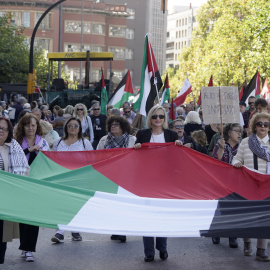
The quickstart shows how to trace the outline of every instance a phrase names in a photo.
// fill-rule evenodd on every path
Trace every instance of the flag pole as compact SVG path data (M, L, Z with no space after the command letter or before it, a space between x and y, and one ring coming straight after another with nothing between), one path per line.
M153 62L151 50L150 44L148 38L149 33L147 33L146 36L147 36L147 40L150 54L151 61L153 73L154 73L153 76L154 74L153 78L154 76L154 84L156 89L158 100L158 105L160 105L159 98L159 94L157 86L157 79L155 75L155 72Z
M192 90L192 93L194 104L193 110L196 111L196 110L195 103L196 105L195 98ZM188 80L188 73L186 73L187 78Z
M219 97L220 109L220 113L221 127L221 136L223 139L223 126L222 117L222 113L221 98L221 89L219 85Z

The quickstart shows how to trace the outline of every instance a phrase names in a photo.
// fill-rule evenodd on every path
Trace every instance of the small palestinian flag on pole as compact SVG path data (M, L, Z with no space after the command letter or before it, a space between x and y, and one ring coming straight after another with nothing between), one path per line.
M241 99L245 90L245 81L242 86L241 90L239 94L239 101L241 101Z
M187 96L189 94L192 92L192 87L188 79L188 75L184 82L183 86L178 94L177 98L174 100L174 104L175 102L176 106L178 106L182 105L184 103Z
M165 102L170 100L170 91L169 82L168 75L167 73L164 84L164 89L162 95L162 96L160 104L163 105Z
M260 97L260 76L258 70L255 75L252 78L250 82L245 89L244 88L243 94L241 98L241 101L243 101L247 104L248 104L248 100L250 96L259 97Z
M270 95L269 87L268 82L266 77L264 84L261 95L262 97L263 98L267 100L269 103Z
M171 121L175 120L175 116L174 105L174 101L172 98L170 110L169 122L173 122Z
M133 96L133 87L130 74L130 70L128 70L128 71L125 75L122 80L119 84L114 92L114 93L110 98L108 105L112 105L115 109L116 108L120 109L123 103L128 100L130 96Z
M102 87L101 92L101 114L102 114L106 115L107 113L106 106L108 102L108 98L107 91L105 83L103 73L103 69L102 71L102 80L101 84L102 82L101 89Z
M212 87L213 85L213 75L211 75L208 85L208 87ZM197 104L199 107L201 104L201 91L200 93Z
M146 35L145 40L143 61L141 75L140 96L133 106L135 110L139 110L139 113L146 116L150 109L153 107L155 99L158 95L158 93L162 85L162 81L160 75L156 62L151 45L148 39L148 35Z

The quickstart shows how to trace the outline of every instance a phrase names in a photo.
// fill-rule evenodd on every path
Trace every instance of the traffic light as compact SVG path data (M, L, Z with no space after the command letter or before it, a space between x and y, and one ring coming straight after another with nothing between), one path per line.
M36 71L37 70L33 69L32 80L31 89L31 93L32 95L35 91L36 83L37 76L36 78Z
M27 94L31 94L32 92L31 93L32 87L32 76L33 74L32 73L28 73L27 88Z

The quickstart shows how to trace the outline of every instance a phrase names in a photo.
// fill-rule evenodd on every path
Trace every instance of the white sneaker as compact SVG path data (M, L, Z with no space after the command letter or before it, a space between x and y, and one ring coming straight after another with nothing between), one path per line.
M26 258L26 251L22 251L21 256L21 258Z
M34 262L35 260L32 253L33 252L27 251L25 255L26 257L25 256L26 260L25 258L26 262Z

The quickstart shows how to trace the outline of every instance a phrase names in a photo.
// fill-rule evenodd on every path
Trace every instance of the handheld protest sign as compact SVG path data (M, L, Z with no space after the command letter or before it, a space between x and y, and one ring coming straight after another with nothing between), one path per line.
M233 86L225 86L221 87L202 87L201 91L201 95L203 115L203 119L205 124L219 124L236 123L240 123L239 100L238 92L238 88Z

